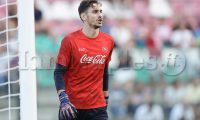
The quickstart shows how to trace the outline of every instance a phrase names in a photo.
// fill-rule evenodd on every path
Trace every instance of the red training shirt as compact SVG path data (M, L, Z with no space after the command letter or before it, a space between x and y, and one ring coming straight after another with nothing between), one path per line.
M105 65L108 64L111 59L111 56L114 45L114 42L111 36L105 33L101 32L99 32L98 36L95 38L89 38L83 34L82 30L78 30L78 31L72 33L65 37L62 41L56 63L67 67L68 69L64 76L65 80L66 91L69 97L71 103L78 109L88 109L101 107L106 106L105 99L104 101L103 84L103 77Z

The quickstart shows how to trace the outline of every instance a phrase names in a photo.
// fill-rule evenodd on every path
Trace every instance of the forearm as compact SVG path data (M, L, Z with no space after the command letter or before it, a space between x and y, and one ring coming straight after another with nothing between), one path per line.
M106 65L104 70L103 81L103 86L104 96L107 97L109 96L108 87L109 89L109 80L108 82L109 78L108 67L108 65Z
M104 97L108 97L109 96L109 92L108 91L104 91Z
M58 96L61 92L65 91L66 88L65 85L64 75L67 69L66 67L59 64L56 64L56 67L54 73L54 78L55 84L58 94Z

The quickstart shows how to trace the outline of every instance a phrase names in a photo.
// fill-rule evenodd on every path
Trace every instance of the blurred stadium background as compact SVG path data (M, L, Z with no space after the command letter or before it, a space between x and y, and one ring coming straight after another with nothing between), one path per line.
M110 66L110 88L109 112L110 120L200 120L200 55L200 1L198 0L102 0L104 16L104 24L101 30L110 34L114 37L115 45ZM82 24L79 18L77 8L81 0L35 0L35 16L36 54L43 59L38 61L37 80L38 110L38 120L57 120L58 104L58 100L53 78L53 69L54 65L49 66L49 58L56 58L59 49L60 43L64 35L81 28ZM185 57L185 61L180 59L177 64L182 65L182 72L173 67L176 55L182 59ZM16 15L16 5L9 8L9 15ZM7 80L7 73L0 75L0 84ZM170 64L170 68L163 69L163 65L169 62L169 57L173 60ZM10 25L17 27L17 19L10 19ZM12 80L18 80L18 74L16 70L12 75ZM17 53L15 44L10 46L12 52ZM10 62L14 67L18 58L13 58ZM149 61L158 67L148 66L152 69L147 69ZM0 46L1 56L7 51ZM4 10L0 8L0 16L4 16ZM4 62L0 62L0 67L6 66ZM0 23L0 28L4 29L3 22ZM12 38L15 39L15 35L11 34ZM0 0L0 4L3 3L4 0ZM149 57L153 57L153 63ZM0 92L4 90L2 87ZM0 39L4 37L2 35Z

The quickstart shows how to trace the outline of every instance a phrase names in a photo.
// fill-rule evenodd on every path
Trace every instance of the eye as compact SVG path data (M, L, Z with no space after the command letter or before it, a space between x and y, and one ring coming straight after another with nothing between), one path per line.
M98 13L98 10L94 10L93 13Z

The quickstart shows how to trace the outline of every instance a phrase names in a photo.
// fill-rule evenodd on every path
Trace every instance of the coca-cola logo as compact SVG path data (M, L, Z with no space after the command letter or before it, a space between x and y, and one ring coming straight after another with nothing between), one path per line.
M106 55L99 55L93 56L89 56L86 54L85 54L81 57L80 62L81 63L86 63L99 64L104 64L105 62Z

